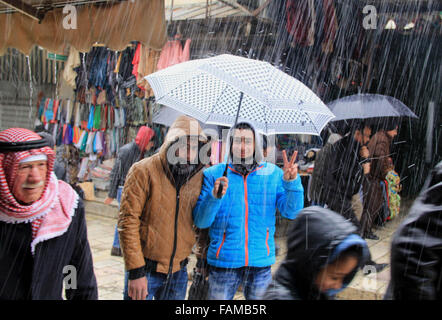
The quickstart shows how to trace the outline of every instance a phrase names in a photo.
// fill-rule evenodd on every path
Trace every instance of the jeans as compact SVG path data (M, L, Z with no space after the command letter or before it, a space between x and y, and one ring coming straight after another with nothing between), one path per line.
M243 290L246 300L260 300L268 286L272 282L271 267L269 266L267 267L245 267L228 269L226 268L219 268L209 267L209 289L208 300L232 300L240 284L243 283Z
M113 247L120 248L119 236L118 229L117 225L116 224L115 229L114 236ZM123 190L123 186L119 186L118 188L117 195L117 200L120 205L122 190Z
M184 266L182 269L170 275L169 283L166 288L166 284L167 274L160 273L156 272L147 272L146 275L148 283L148 295L145 300L153 300L155 297L155 300L184 300L186 295L188 279L187 266ZM128 295L128 272L125 272L124 300L132 300ZM164 292L165 288L168 292Z

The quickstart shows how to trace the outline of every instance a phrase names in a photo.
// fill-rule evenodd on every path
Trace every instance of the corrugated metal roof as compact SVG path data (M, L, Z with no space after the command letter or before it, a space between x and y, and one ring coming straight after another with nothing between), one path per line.
M234 16L248 16L248 14L243 10L230 4L226 1L210 0L192 0L188 1L166 0L165 5L166 19L169 20L189 20L211 18L222 18Z

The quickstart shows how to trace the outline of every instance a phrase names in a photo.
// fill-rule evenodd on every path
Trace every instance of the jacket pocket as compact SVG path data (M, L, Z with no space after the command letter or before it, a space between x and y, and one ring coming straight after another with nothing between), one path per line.
M266 239L267 254L269 257L270 252L269 243L268 245L269 233L269 228L267 228Z
M216 255L217 260L219 257L220 252L223 245L225 241L226 233L224 232L222 241L219 247L218 248Z

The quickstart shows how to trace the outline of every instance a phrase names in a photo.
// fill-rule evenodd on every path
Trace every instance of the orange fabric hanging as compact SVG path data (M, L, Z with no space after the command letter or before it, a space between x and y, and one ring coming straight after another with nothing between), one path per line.
M75 144L77 144L79 140L81 134L80 130L76 125L73 129L73 141L71 141Z
M59 106L60 101L58 100L54 100L53 111L53 119L50 120L50 123L55 123L57 122L56 117L57 117L57 113Z
M67 124L64 124L63 127L62 141L64 141L67 128Z

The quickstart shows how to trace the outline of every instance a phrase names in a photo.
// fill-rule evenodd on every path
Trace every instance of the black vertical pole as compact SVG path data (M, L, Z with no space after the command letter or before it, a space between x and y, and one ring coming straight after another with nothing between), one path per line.
M234 124L232 128L233 128L236 126L238 119L241 106L243 97L243 92L240 93L240 98L236 116ZM217 192L217 197L220 198L221 198L222 191L225 183L221 182ZM229 157L232 151L232 149L233 139L230 144L229 152L228 155L227 159L229 159ZM223 177L227 176L228 160L223 174ZM233 135L233 131L232 129L232 133Z

